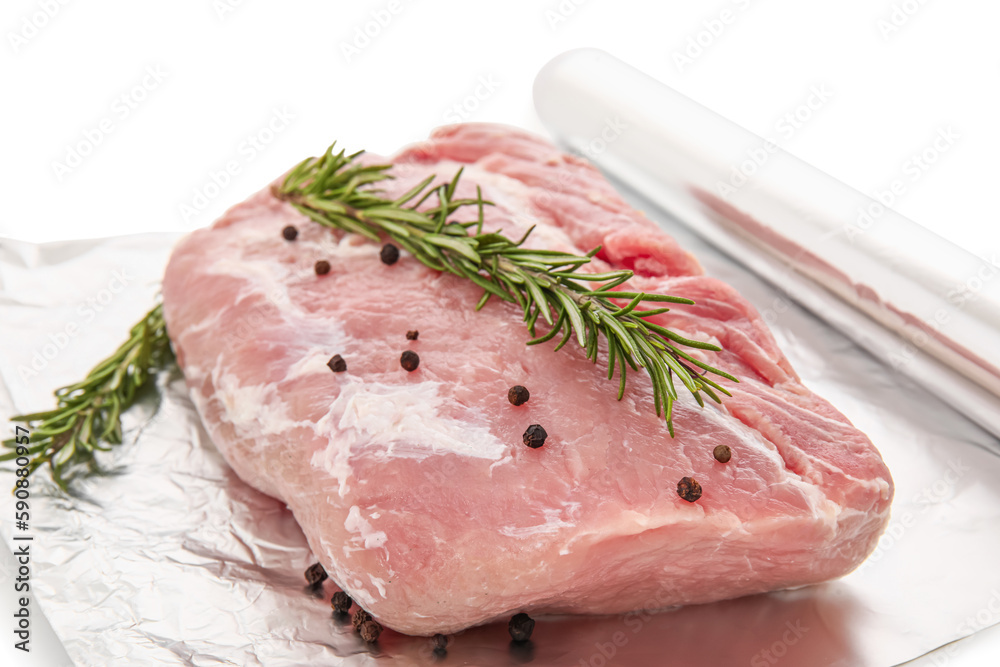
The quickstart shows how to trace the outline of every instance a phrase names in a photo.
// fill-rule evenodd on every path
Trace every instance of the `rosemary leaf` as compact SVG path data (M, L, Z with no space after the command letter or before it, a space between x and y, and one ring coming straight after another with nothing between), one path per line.
M429 176L392 201L375 185L391 177L392 164L363 165L356 162L361 152L349 155L330 146L322 156L300 161L271 193L290 204L316 223L381 242L387 237L427 267L468 279L484 290L475 307L479 310L493 297L520 305L530 337L527 345L539 345L560 336L556 352L574 338L592 362L598 359L600 337L607 341L609 381L619 372L618 401L624 397L628 369L645 369L653 385L655 413L664 417L670 434L674 436L673 403L678 398L673 379L676 375L702 406L701 391L717 402L730 392L707 376L708 372L736 383L733 376L685 353L677 345L719 352L715 345L690 339L646 319L669 311L666 307L638 310L646 302L694 304L685 297L616 290L632 279L632 271L618 270L601 273L580 272L601 250L600 245L584 255L524 247L534 228L515 241L498 232L484 232L485 206L492 206L477 185L475 199L456 199L462 170L447 182L432 188L435 178ZM27 455L29 474L47 463L54 480L65 489L71 465L92 460L94 452L122 442L121 414L133 404L140 389L173 359L160 304L131 329L129 338L116 352L95 366L83 381L57 389L55 409L12 417L13 421L28 423L31 433L27 446L6 439L0 462ZM467 209L475 210L474 220L457 221L450 216ZM549 330L536 336L537 321L544 320ZM594 290L585 283L600 283ZM700 375L687 362L704 371Z
M32 472L47 463L54 481L65 490L68 480L66 474L72 464L92 461L94 450L107 450L100 443L121 444L121 413L132 405L140 389L154 377L156 371L167 366L172 356L162 312L162 305L157 305L132 328L130 338L109 357L96 365L84 380L54 391L57 406L52 410L14 416L10 420L29 424L31 447L27 448L28 470ZM19 456L17 440L9 439L2 442L3 447L12 450L0 455L0 461L14 460Z

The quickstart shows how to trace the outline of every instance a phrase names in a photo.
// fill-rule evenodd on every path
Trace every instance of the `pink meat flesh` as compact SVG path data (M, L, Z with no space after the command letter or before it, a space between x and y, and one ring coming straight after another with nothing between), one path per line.
M554 353L555 341L530 348L519 308L494 300L475 313L481 290L467 281L427 269L405 253L394 266L380 263L378 244L322 228L264 190L181 242L170 260L162 291L170 336L202 420L226 460L246 483L287 503L331 578L385 625L407 634L447 633L516 613L617 613L648 606L699 603L828 580L852 570L869 554L887 521L894 486L873 443L834 408L801 384L756 310L730 286L703 275L699 263L642 214L630 208L593 167L520 130L490 125L449 126L393 158L395 179L384 187L394 197L432 173L446 181L464 165L458 196L474 198L476 184L495 205L486 209L486 227L515 238L537 225L527 245L582 252L603 244L595 269L626 268L636 271L631 288L690 297L697 302L653 319L687 337L719 343L725 351L697 355L742 379L739 384L722 381L734 396L702 410L683 389L675 407L676 439L654 414L651 383L644 373L630 373L624 399L616 401L618 378L607 380L604 352L596 368L574 342ZM703 496L692 504L678 497L677 482L688 475L702 484ZM521 443L526 427L538 423L549 433L543 448L529 449ZM519 408L508 403L509 387L527 386L532 398ZM419 369L407 373L399 363L404 349L419 353ZM716 444L730 445L733 460L723 465L712 457ZM344 357L348 371L334 374L326 364L335 353ZM281 230L291 223L300 231L296 241L285 241ZM317 276L314 262L329 260L330 274Z

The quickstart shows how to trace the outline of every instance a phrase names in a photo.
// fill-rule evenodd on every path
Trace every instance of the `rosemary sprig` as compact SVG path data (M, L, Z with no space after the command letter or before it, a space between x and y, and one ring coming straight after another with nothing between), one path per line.
M681 346L720 352L720 348L709 343L692 340L646 320L670 308L637 309L644 302L694 304L690 298L616 290L634 275L627 270L588 274L577 271L600 251L599 247L584 255L522 247L532 230L516 242L497 232L484 232L484 206L493 204L483 199L480 187L476 199L455 199L461 168L450 182L433 187L434 175L427 178L393 201L372 185L389 178L391 165L363 165L355 160L361 154L334 153L332 144L323 156L306 159L294 167L280 186L274 185L271 192L319 224L362 235L377 243L386 235L428 267L468 279L484 290L475 310L481 309L492 297L519 304L531 338L529 346L546 342L561 334L556 351L574 337L593 362L597 362L599 337L606 338L608 354L608 379L612 379L617 366L619 373L618 400L624 396L628 368L644 368L653 382L655 414L663 416L673 437L673 403L677 400L676 377L703 407L702 392L721 404L718 393L732 394L707 376L707 372L737 382L736 378L680 350ZM451 216L465 207L475 207L477 218L466 222L453 221ZM548 325L547 333L535 334L539 318ZM436 194L436 206L427 202ZM618 306L612 299L629 302ZM599 283L591 289L585 283Z
M94 367L83 381L55 390L57 408L48 411L14 416L11 421L28 423L32 428L26 455L28 475L48 462L54 481L64 490L68 487L65 472L71 464L93 460L95 450L108 451L101 443L113 445L122 443L121 414L133 404L139 391L150 379L155 371L165 367L172 357L161 306L157 305L132 328L129 340L120 346L117 351ZM0 456L0 462L19 458L18 445L14 438L3 441L3 447L13 450Z
M597 362L600 336L607 340L609 381L619 372L618 400L625 394L627 369L645 369L652 381L656 414L663 416L673 437L672 407L678 395L674 382L676 376L703 407L702 392L721 403L718 393L731 394L706 375L710 373L737 382L736 378L686 353L679 346L719 351L719 347L683 337L645 319L670 310L666 307L638 309L645 302L694 304L690 298L616 290L634 275L626 270L597 273L578 272L600 251L599 247L584 255L522 247L532 230L516 242L497 232L483 232L485 201L478 186L476 199L455 199L461 169L450 182L432 188L433 175L392 201L372 185L389 178L392 165L363 165L355 161L359 154L334 153L332 145L322 157L304 160L292 170L281 185L271 188L275 196L290 203L316 223L361 235L377 243L386 235L428 267L468 279L484 290L475 310L481 309L492 297L519 304L534 346L562 335L557 351L574 336L592 361ZM140 389L173 359L161 305L157 305L132 328L130 337L115 353L94 367L83 381L55 390L56 409L11 417L11 421L29 423L32 432L26 446L13 439L4 440L0 462L28 457L27 474L48 463L54 481L63 489L68 488L65 473L71 464L93 461L94 452L122 442L121 414L133 404ZM476 219L461 223L450 219L458 210L473 207L477 212ZM539 318L547 324L548 332L536 334ZM592 290L585 283L598 283ZM628 302L622 306L611 299Z

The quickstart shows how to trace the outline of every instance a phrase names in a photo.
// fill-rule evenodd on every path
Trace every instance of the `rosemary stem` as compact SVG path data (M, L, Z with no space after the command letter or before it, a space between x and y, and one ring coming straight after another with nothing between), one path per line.
M430 176L395 200L384 199L378 190L365 188L390 177L391 165L364 166L353 163L356 155L334 154L332 145L321 158L310 158L293 169L283 183L272 187L272 193L317 223L351 233L359 233L374 241L389 237L427 267L468 279L484 290L475 307L479 311L493 296L521 306L531 339L528 344L540 344L562 334L554 350L560 350L573 335L592 361L598 361L600 334L608 340L609 376L613 375L616 356L620 377L618 399L622 398L625 385L625 366L642 367L652 379L655 412L664 417L673 436L672 406L678 395L674 383L676 376L702 406L702 390L713 400L720 401L714 389L726 395L730 392L683 363L687 359L706 371L735 382L737 378L679 351L676 344L719 352L718 346L690 339L646 320L669 309L635 310L641 302L695 303L682 297L616 290L632 278L632 271L620 270L602 274L575 273L578 268L590 262L600 248L581 256L552 250L522 248L532 229L517 241L496 232L483 233L485 201L478 186L476 199L453 199L462 169L446 184L430 187L436 178ZM467 207L476 207L476 221L449 221L447 217ZM548 332L536 337L535 328L539 318L550 327ZM602 286L592 289L583 287L580 281L596 282ZM430 206L432 196L437 194L437 206ZM611 299L629 301L621 306Z
M2 444L8 451L0 456L0 462L28 457L28 464L24 467L29 475L42 465L48 464L54 481L65 490L67 486L66 472L73 463L92 462L94 449L103 449L100 443L121 444L121 414L135 402L138 392L154 377L156 372L168 366L172 357L161 306L157 305L132 328L130 338L107 358L95 365L83 381L57 389L54 393L57 406L49 411L13 416L11 421L27 423L32 432L29 441L32 446L28 447L14 439L5 440Z

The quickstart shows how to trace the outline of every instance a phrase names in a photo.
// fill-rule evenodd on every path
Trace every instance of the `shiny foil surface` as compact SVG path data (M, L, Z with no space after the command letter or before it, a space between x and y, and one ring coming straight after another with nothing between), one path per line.
M919 383L942 396L952 406L1000 438L1000 281L993 280L1000 270L1000 260L984 246L977 255L954 244L784 150L774 137L760 137L611 55L597 49L578 49L560 54L541 69L533 87L537 114L558 144L582 153L604 171L630 185L791 297Z
M659 612L640 610L621 616L539 618L530 643L511 643L505 623L481 627L450 637L446 652L434 653L431 641L386 631L375 646L363 644L346 619L333 616L329 602L336 586L328 580L317 594L307 589L302 572L315 561L297 524L283 504L248 487L228 468L202 428L177 368L165 373L125 420L125 443L100 457L97 473L74 480L69 495L59 492L41 471L31 482L32 596L77 665L492 665L585 666L736 665L885 666L898 664L1000 622L1000 493L1000 442L906 376L896 372L730 258L711 248L649 203L630 194L631 201L661 223L703 262L707 272L734 285L765 314L782 348L807 385L832 402L872 438L886 460L897 486L892 520L874 555L854 573L823 585ZM176 235L148 235L42 245L3 241L0 245L0 417L50 408L52 389L77 380L125 339L128 329L154 302L161 273ZM4 549L12 546L14 498L3 492L0 511ZM14 482L9 462L0 473L4 485Z

